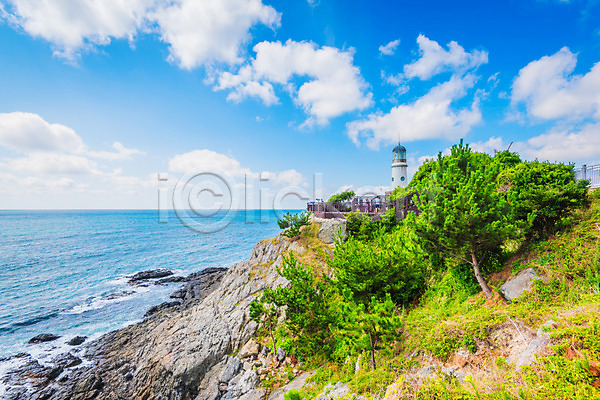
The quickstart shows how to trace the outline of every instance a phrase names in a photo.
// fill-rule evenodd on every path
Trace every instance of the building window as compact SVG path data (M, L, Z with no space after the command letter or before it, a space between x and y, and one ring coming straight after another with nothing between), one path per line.
M405 181L405 177L401 177L401 181Z
M392 181L394 181L394 177L392 177Z

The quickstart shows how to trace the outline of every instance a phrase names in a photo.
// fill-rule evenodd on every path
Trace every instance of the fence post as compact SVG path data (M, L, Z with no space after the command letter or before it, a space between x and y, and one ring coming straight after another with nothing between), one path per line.
M586 173L587 168L586 164L583 164L582 167L582 179L586 179Z

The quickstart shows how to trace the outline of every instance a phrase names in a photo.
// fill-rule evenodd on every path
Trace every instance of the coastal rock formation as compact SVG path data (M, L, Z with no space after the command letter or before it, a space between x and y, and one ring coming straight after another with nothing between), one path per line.
M288 283L275 272L291 242L283 237L261 241L255 247L249 260L237 263L218 278L215 270L205 273L211 285L200 290L189 288L181 298L185 306L161 308L142 322L105 335L98 340L85 345L87 352L83 358L88 362L59 372L39 366L31 365L40 371L38 379L22 368L11 372L3 379L11 388L4 396L9 399L118 399L122 398L191 400L208 398L221 399L263 399L266 391L255 388L259 378L255 369L241 369L223 388L218 378L228 365L228 354L236 351L250 340L258 326L247 317L250 303L262 289ZM36 388L33 392L27 388Z
M167 269L154 269L156 270L151 270L139 272L130 277L129 283L132 284L151 279L162 278L173 275L173 272Z

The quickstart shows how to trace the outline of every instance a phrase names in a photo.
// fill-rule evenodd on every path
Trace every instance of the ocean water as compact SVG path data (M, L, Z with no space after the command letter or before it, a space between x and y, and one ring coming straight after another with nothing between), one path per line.
M159 223L158 211L0 211L0 358L23 352L41 355L67 348L65 342L77 335L87 336L93 339L107 332L141 320L148 308L169 299L169 295L182 284L156 285L137 287L128 284L126 277L140 271L166 267L181 276L210 267L228 267L237 262L248 258L256 242L276 235L279 231L274 213L267 211L239 211L225 228L212 233L200 233L188 228L173 213L167 214L168 223ZM56 341L38 345L28 345L27 340L41 333L50 333L63 336ZM198 217L193 221L201 226L222 220L224 215L219 213L210 217Z

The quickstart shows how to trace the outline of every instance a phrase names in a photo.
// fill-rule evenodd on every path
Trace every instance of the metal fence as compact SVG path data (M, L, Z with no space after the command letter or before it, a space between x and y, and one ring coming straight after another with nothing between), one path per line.
M386 212L391 208L395 208L396 217L401 220L405 218L408 211L412 211L418 214L418 209L411 193L411 195L392 201L386 201L385 196L378 196L367 198L354 197L351 201L339 202L311 202L307 204L307 210L313 213L316 217L323 218L344 218L347 213L352 212L356 212L369 215L375 219L379 219Z
M591 188L600 188L600 164L590 166L584 165L580 168L574 170L576 179L585 179L589 180Z

